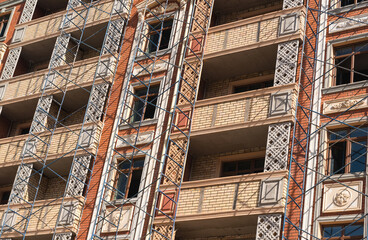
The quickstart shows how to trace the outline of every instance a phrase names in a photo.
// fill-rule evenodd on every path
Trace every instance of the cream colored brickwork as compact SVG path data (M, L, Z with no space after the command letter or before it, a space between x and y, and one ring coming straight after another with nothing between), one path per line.
M249 210L263 207L259 205L259 196L261 179L252 180L251 178L247 178L247 174L243 177L238 176L239 179L233 181L234 183L221 184L221 180L213 185L200 187L186 188L184 183L180 196L177 215L178 217L197 214L203 214L227 212L235 210ZM280 206L284 205L284 200L280 200L280 203L275 205ZM193 182L187 182L192 186L197 185ZM263 178L266 179L268 175Z
M41 93L42 84L43 84L45 76L48 72L48 70L44 70L32 73L23 75L4 81L0 83L1 85L6 84L6 88L4 96L1 101L13 100L19 98ZM95 72L97 67L98 58L94 58L92 59L84 60L76 62L69 79L71 81L70 86L74 85L74 83L79 84L84 84L90 82L92 83ZM57 68L63 74L67 74L68 69L67 66L62 66ZM62 79L59 75L55 79L55 85L60 85Z
M33 211L34 214L31 215L29 225L27 231L29 235L33 232L35 233L41 231L49 231L51 232L55 226L60 208L61 200L59 199L57 200L46 200L36 201ZM73 212L74 216L74 220L71 226L67 226L72 230L76 230L79 221L82 208L82 204L75 201L76 207L75 211ZM12 209L18 209L18 213L25 216L28 209L23 206L19 204L11 205ZM0 205L0 218L3 218L3 212L7 209L7 205ZM24 222L20 222L20 216L16 220L17 226L21 227ZM15 234L14 230L9 232L4 233L3 238L11 234ZM71 202L73 200L65 198L65 203Z
M247 122L263 120L267 119L268 115L269 106L270 94L258 96L249 99L246 95L242 98L231 101L227 101L226 96L221 103L216 103L209 105L200 106L196 107L194 114L193 131L198 130L214 127L224 126ZM246 111L246 102L250 100L250 110ZM249 115L249 119L245 116ZM260 94L262 91L260 89Z
M203 199L201 202L201 206L200 213L204 213L219 212L223 211L232 210L232 209L234 202L234 192L235 194L236 185L234 184L225 184L227 185L222 185L206 187L203 190ZM185 214L187 214L186 211Z
M240 183L239 185L237 198L236 203L236 209L240 209L238 210L245 209L253 208L257 207L258 199L259 201L259 196L260 182L258 181L253 181L255 182L250 182Z
M242 17L234 17L233 22L212 27L209 32L205 52L207 56L211 54L222 52L250 46L253 44L266 42L276 40L283 36L279 36L279 30L280 16L285 15L293 11L281 11L273 12L272 11L266 14L261 14L254 17ZM299 11L302 17L300 17L299 22L300 26L303 24L303 12ZM275 10L278 10L277 7L271 7ZM242 19L237 21L237 18ZM302 29L298 32L301 33Z
M250 45L259 42L277 39L278 35L278 29L279 19L280 18L276 17L268 20L259 20L255 22L244 22L244 25L235 27L230 27L226 29L209 33L206 47L205 54L209 54L221 51L233 49Z
M270 99L270 95L266 95L268 96L264 96L256 97L251 99L250 110L249 117L249 121L256 121L263 120L267 119L268 115Z
M75 149L77 143L78 137L81 127L81 125L70 126L71 131L67 131L61 128L56 130L51 143L48 154L50 160L51 155L63 154L67 153ZM24 143L28 135L22 135L14 137L0 139L0 164L13 165L19 165L23 148ZM92 150L90 151L95 152L101 131L101 126L99 125L96 130L94 135L95 141L92 142L90 146ZM46 148L44 144L37 144L36 150L39 157L44 157ZM42 139L46 141L50 136L48 133L45 133L40 135ZM94 124L85 124L85 127L92 126Z
M214 105L210 106L206 106L199 108L198 107L195 111L195 114L193 118L193 130L196 129L202 129L211 127L212 118L213 118L214 109Z
M23 41L31 41L38 38L46 37L53 34L57 34L60 30L61 25L66 11L62 11L57 13L28 22L23 24L17 25L17 28L26 27L25 33L24 34ZM88 14L87 24L95 23L99 21L103 22L109 20L109 14L111 11L113 5L113 1L106 1L102 4L98 4L95 8L92 8ZM69 24L70 28L74 28L74 24L81 27L83 23L83 18L76 14L72 18L74 22ZM84 18L87 12L84 7L76 8L81 10L79 12Z
M216 118L214 126L223 126L233 124L240 123L245 121L245 111L246 99L242 99L235 101L231 101L220 104L217 105L217 111Z

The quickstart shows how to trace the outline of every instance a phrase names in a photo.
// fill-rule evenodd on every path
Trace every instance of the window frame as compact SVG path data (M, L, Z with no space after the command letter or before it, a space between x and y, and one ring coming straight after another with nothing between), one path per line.
M145 115L148 103L148 98L152 96L156 96L156 106L159 101L160 97L160 83L155 82L151 82L150 87L149 85L148 95L142 95L142 97L138 96L135 96L137 91L144 88L145 86L143 85L133 86L133 89L134 95L130 96L132 97L131 102L131 110L129 114L129 119L130 117L129 123L133 123L155 119L157 115L156 111L157 107L155 107L155 111L153 115L153 118L149 118L145 119ZM143 98L141 97L147 98L147 102L144 102L142 113L139 120L135 120L135 106L136 102L141 101L137 98ZM157 93L151 93L150 95L149 91L153 88L157 88Z
M359 143L359 141L364 140L368 143L368 134L364 137L351 137L351 133L357 130L353 128L337 128L335 129L328 130L327 135L327 149L328 147L327 156L328 163L327 165L326 174L329 175L347 174L351 174L350 169L351 171L351 159L352 143ZM332 167L332 151L331 144L337 143L340 142L345 142L346 144L345 149L344 164L343 173L334 173ZM343 131L345 130L347 131L347 135L342 137L342 139L331 140L331 136L332 132ZM366 158L365 160L367 164L367 159L368 155L366 151ZM368 127L364 125L365 126L361 126L361 128ZM356 173L360 173L358 172L353 172L352 174ZM363 172L365 171L360 171Z
M161 37L165 29L166 30L170 28L169 27L164 27L164 24L167 22L171 21L170 29L171 28L169 40L167 48L160 49L161 44L161 40L157 46L156 50L152 51L149 51L151 33L152 35L157 34L159 34L154 30L150 28L162 22L158 21L148 21L149 27L148 25L146 26L147 28L144 35L146 35L144 46L145 52L148 54L153 54L156 52L162 52L166 50L171 48L173 35L174 21L174 17L168 17L163 21L162 26L163 24L162 29ZM161 31L161 26L160 29ZM162 36L161 39L162 41Z
M131 198L129 198L129 191L131 186L133 171L140 170L143 172L144 167L146 163L146 161L145 156L136 156L131 158L133 162L132 163L130 168L126 170L120 170L119 168L119 164L125 161L123 160L125 159L118 159L116 160L116 164L115 175L113 179L113 186L115 190L113 192L112 196L112 200L118 201L119 200L133 199L137 197ZM120 198L118 198L119 193L118 192L118 187L120 175L128 172L126 186L124 197ZM143 166L139 167L134 167L134 161L140 161L138 160L143 160ZM142 174L140 180L140 182L142 178Z
M224 177L229 177L227 176L223 176L222 173L222 169L223 163L227 162L242 161L256 159L265 158L265 156L266 152L264 150L260 150L260 151L251 152L238 154L233 155L229 155L218 157L217 159L215 176L219 178ZM240 176L238 175L231 175L234 176ZM246 173L249 174L254 174L252 173Z
M274 81L274 74L267 74L262 76L256 77L246 78L241 80L230 82L229 86L229 90L230 94L237 94L239 93L235 93L235 88L237 87L255 84L260 84L268 82ZM269 87L265 87L263 88L252 90L242 92L238 92L241 93L252 91L255 91L267 88ZM271 87L275 86L274 85L270 86Z
M354 5L357 5L361 3L367 2L367 0L363 0L362 2L358 2L358 0L354 0L354 3L342 6L341 2L342 1L338 0L338 6L336 7L341 8L346 7Z
M262 169L261 168L257 168L255 167L257 159L258 160L263 159L263 166L264 164L264 158L261 157L259 158L241 159L233 161L223 161L221 164L220 178L221 177L226 177L233 176L246 175L250 174L257 173L264 171L264 165ZM236 163L236 168L235 172L229 172L232 174L228 175L225 175L224 172L224 164L226 164L227 163ZM241 171L237 168L239 168L239 163L242 162L250 162L250 166L249 170L243 171Z
M368 41L362 41L364 42L360 42L352 43L340 46L333 46L333 63L334 67L333 76L333 86L338 86L355 83L354 80L355 61L356 55L363 54L368 54L368 50L356 52L355 50L356 46L360 44L364 44L368 46ZM340 66L338 68L336 65L336 60L339 59L345 59L347 58L351 58L350 61L350 74L349 83L346 83L337 85L337 71ZM351 46L352 48L352 52L347 54L339 55L341 56L336 56L336 51L339 49L350 47ZM367 79L368 81L368 76Z
M323 224L321 227L321 240L348 240L346 239L353 240L361 240L361 237L364 236L364 223L362 222L356 222L358 223L350 224L352 223L348 223L342 224L344 223L338 224ZM362 225L363 229L363 235L361 236L344 236L346 226L352 226L356 225ZM340 227L341 225L342 229L341 234L343 236L333 237L324 237L323 235L325 226L326 227Z
M0 42L2 42L6 40L7 36L11 23L12 22L14 13L15 7L11 7L6 9L1 13L0 12L0 16L9 15L8 23L4 32L4 36L0 37Z
M9 204L8 203L11 193L12 189L12 186L8 186L6 187L0 187L0 201L3 197L5 192L9 192L9 197L7 203L3 203L2 205L0 202L0 206L3 205Z

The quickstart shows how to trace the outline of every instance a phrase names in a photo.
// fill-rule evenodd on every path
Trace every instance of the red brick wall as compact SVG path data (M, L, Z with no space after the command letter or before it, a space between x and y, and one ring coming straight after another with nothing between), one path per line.
M93 173L91 177L89 190L87 195L82 217L79 231L76 239L87 239L88 232L92 217L93 209L96 203L96 198L107 153L109 145L110 138L113 130L113 126L123 85L131 50L137 23L138 23L138 19L137 8L132 8L131 17L129 22L127 28L121 53L122 53L118 66L114 84L111 89L111 94L109 102L106 108L106 116L100 142L99 150L97 156ZM135 5L142 0L134 0L134 7Z

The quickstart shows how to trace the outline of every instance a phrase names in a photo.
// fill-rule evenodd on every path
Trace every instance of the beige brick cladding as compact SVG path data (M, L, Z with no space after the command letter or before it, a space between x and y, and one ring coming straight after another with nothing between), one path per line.
M264 149L266 148L261 146L257 148L244 149L236 151L217 154L201 156L197 158L193 159L192 165L191 166L190 181L192 181L208 179L219 177L218 175L217 168L219 160L220 157L225 159L226 157L230 157L239 154L254 152L262 151L266 150Z
M280 11L249 18L210 28L205 51L205 58L212 54L224 51L224 52L245 47L250 46L256 43L259 43L281 39L279 35L279 30L280 16L293 12L300 12L301 7L299 9L290 11L290 10L285 11L285 10ZM299 38L301 33L302 29L296 32L296 38ZM299 25L301 26L303 22L303 17L299 17ZM301 16L305 16L302 13Z
M58 215L60 209L61 199L45 200L36 201L33 210L33 214L31 215L29 224L27 232L27 236L36 235L48 234L52 234L52 231L56 224L57 219ZM72 231L77 229L81 211L82 207L81 203L72 198L66 198L64 203L70 203L74 200L75 205L76 207L73 213L75 215L74 219L73 224L68 226ZM24 216L26 215L25 211L29 211L25 204L12 204L12 209L18 209L18 213ZM13 232L7 232L2 235L2 237L14 237L19 236L16 232L12 231ZM2 218L4 212L8 206L6 205L0 205L0 218ZM15 223L20 222L20 217L17 217ZM62 226L59 231L63 231Z
M8 101L13 101L11 102L24 100L24 97L29 97L33 95L37 98L41 93L42 85L47 74L49 70L44 70L15 77L8 80L4 80L0 82L0 85L6 85L4 96L1 100L0 104L5 105ZM88 83L92 83L95 72L97 66L98 58L92 58L90 59L76 62L71 74L70 81L76 84L85 85ZM68 66L61 66L57 68L66 74L68 70ZM55 84L58 86L61 81L61 77L57 76L55 79ZM70 87L74 87L74 84L70 84Z
M233 211L248 211L257 210L261 211L265 207L276 207L281 213L283 210L284 200L280 200L278 203L265 206L259 204L260 185L262 180L265 180L275 178L284 178L283 184L286 185L286 179L287 171L278 171L280 172L268 173L259 173L239 176L235 176L198 181L187 182L183 183L180 195L179 204L177 214L178 218L191 215L204 214L220 214L221 212L226 213ZM285 193L283 190L282 199L285 199Z
M68 153L73 150L76 146L81 126L79 123L78 125L70 126L68 127L73 131L67 131L61 128L57 129L56 130L51 143L48 154L48 159L58 156L59 157L63 154ZM0 139L0 166L5 166L20 165L21 155L23 148L24 143L28 135L21 135L19 136ZM90 148L93 153L96 149L96 145L100 135L101 130L101 126L96 126L95 136L95 141L92 141ZM45 147L44 143L36 146L37 153L39 157L43 157L45 153L45 149L40 149ZM41 133L40 138L45 140L51 136L46 132L45 133ZM30 161L32 162L32 158L25 158L25 162ZM85 124L85 127L94 126L94 124Z
M246 92L208 99L198 101L194 113L192 131L204 130L217 127L220 127L252 122L258 122L262 120L272 119L274 117L269 115L270 99L271 95L284 91L289 91L293 95L297 94L295 90L296 86L295 84L289 84L289 85L274 87ZM283 114L283 116L291 116L295 107L295 96L291 96L293 105L290 110Z
M32 41L39 38L51 36L55 34L58 35L60 32L60 27L62 23L64 16L67 12L63 11L54 14L39 18L35 20L21 24L17 25L16 30L26 26L23 38L23 42L28 41ZM104 3L98 5L90 10L88 14L87 24L95 24L109 20L109 14L111 11L113 4L113 0L101 1ZM75 28L74 25L80 26L84 23L84 19L76 14L72 18L74 22L69 24L70 28ZM86 11L83 11L84 7L80 7L75 9L79 9L82 16L86 15Z

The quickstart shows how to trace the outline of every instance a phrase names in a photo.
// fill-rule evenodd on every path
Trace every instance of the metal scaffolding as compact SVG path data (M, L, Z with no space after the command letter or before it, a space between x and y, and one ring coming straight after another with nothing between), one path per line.
M110 94L109 89L113 84L125 32L124 26L128 23L132 2L127 0L114 0L111 10L107 13L100 0L70 0L67 7L67 12L64 16L61 27L60 34L56 41L42 89L42 93L37 105L29 135L25 143L21 157L21 164L18 169L10 196L7 210L4 214L0 237L11 231L17 233L17 237L26 238L31 218L39 220L47 229L52 231L54 239L70 239L72 235L71 228L77 228L74 220L81 217L90 180L99 144L99 134L105 114L105 104ZM94 56L99 56L97 61L91 68L93 81L88 87L81 85L75 77L74 66L80 57L81 47L90 50ZM66 185L64 194L35 207L45 172L53 175ZM88 102L81 108L66 116L61 115L67 93L71 89L78 89L89 96ZM61 129L67 133L69 137L66 141L73 147L63 154L54 158L49 157L50 147L57 129ZM48 212L48 206L56 203L60 205L55 225L51 225L40 216ZM92 10L94 14L106 15L106 24L100 24L93 33L87 32ZM27 0L20 23L31 20L37 1ZM64 124L64 120L73 117L78 114L84 115L81 127L77 130ZM72 158L71 165L66 178L53 164L64 161L66 157ZM100 33L104 35L102 44L97 48L88 42ZM2 78L12 78L12 72L5 69ZM11 66L10 69L14 72L15 66ZM16 49L20 52L21 48Z
M345 169L351 169L353 165L362 164L366 166L366 162L367 150L367 119L353 114L351 111L364 102L368 96L364 96L346 105L343 110L335 113L325 113L326 105L321 102L323 86L327 86L325 82L336 76L336 72L342 70L348 72L348 75L353 75L367 77L365 73L355 69L348 68L343 64L350 61L353 51L336 63L327 59L329 50L326 38L327 32L331 33L342 20L365 27L367 23L354 17L349 17L349 13L359 8L357 3L343 7L345 11L333 11L342 1L333 1L317 0L310 0L306 2L307 13L306 11L305 34L302 48L301 63L299 75L299 93L292 139L291 155L289 165L289 176L282 239L321 239L323 233L321 229L319 220L323 212L322 208L326 189L325 184L332 184L358 196L365 204L367 195L363 187L361 189L351 187L346 181ZM345 155L351 160L339 166L330 165L335 155L335 147L344 142L356 146L358 150L353 150ZM349 222L336 232L337 236L349 227L364 220L367 225L367 211L363 209L354 218L344 220ZM364 140L350 139L351 134L362 136ZM364 42L357 51L365 49L368 43ZM355 173L351 174L364 178L366 174ZM338 132L335 128L350 130ZM327 142L329 137L335 141ZM322 239L328 239L334 236L326 237ZM349 37L355 33L349 33Z
M129 63L122 94L110 144L110 151L107 156L96 206L96 217L93 221L91 239L104 239L104 234L105 229L115 233L114 238L121 235L121 231L129 225L130 239L173 239L175 235L175 220L179 194L184 172L185 161L187 156L192 118L202 66L205 40L210 23L212 7L212 1L202 0L180 1L173 7L172 2L165 0L145 0L138 6L139 20L132 52ZM132 196L127 194L127 186L119 189L114 183L117 174L125 179L130 179L137 158L144 159L143 173L141 178L139 191ZM147 131L144 119L144 115L149 107L155 108L154 118L156 126L153 132ZM171 40L167 48L159 48L164 35L168 21L172 21L172 27ZM153 89L160 85L157 95L150 97ZM120 167L127 164L130 170L127 172ZM138 101L141 107L136 108L132 101ZM143 89L143 94L138 94L135 88ZM129 129L129 135L122 134L124 129ZM152 34L159 36L157 41L152 38ZM147 51L148 44L154 51ZM126 220L132 219L131 225ZM148 201L153 196L153 202Z

